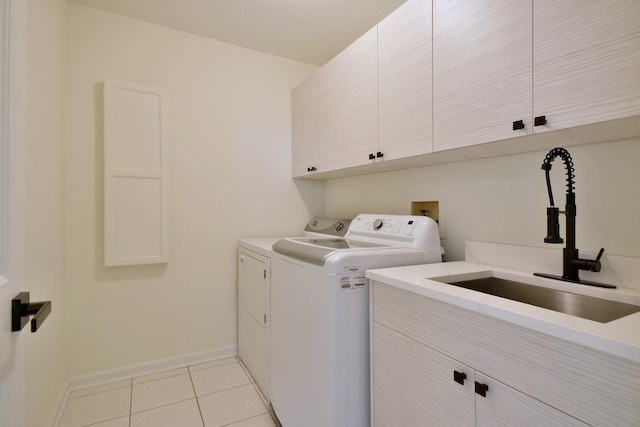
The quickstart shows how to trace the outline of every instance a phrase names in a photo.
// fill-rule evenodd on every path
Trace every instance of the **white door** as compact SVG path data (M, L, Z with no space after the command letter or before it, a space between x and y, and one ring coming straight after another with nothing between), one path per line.
M20 335L29 331L11 332L11 301L22 289L23 270L24 166L24 39L26 1L18 0L0 0L0 132L0 427L21 427L24 423L24 396L21 340Z

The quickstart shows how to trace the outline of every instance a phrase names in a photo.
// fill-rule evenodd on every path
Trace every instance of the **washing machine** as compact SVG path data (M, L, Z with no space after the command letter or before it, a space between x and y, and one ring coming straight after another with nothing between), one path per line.
M369 291L365 273L367 269L442 262L438 226L431 218L418 216L360 214L353 220L344 238L286 238L274 243L271 262L271 403L276 415L284 427L366 427L370 426L369 355Z
M271 261L272 245L282 238L250 238L239 240L237 258L238 272L238 355L253 376L266 398L270 399L270 305ZM314 217L307 223L302 235L309 237L341 237L345 235L349 227L351 219L344 219L321 217Z

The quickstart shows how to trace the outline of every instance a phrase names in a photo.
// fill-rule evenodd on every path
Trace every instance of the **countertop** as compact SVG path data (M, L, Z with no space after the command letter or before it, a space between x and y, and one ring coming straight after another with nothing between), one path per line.
M365 274L368 279L385 283L410 292L467 309L562 339L636 362L640 363L640 312L606 323L602 323L466 289L447 284L433 279L445 276L458 275L466 275L490 271L507 276L512 279L570 292L640 305L640 290L625 288L610 290L537 277L529 272L473 262L460 261L452 262L369 270Z

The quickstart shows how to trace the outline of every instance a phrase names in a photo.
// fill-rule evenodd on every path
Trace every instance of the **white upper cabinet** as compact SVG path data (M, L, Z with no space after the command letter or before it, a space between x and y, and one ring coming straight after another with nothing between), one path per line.
M340 103L341 96L340 89L340 56L336 56L314 73L311 79L312 85L312 137L315 141L315 160L310 172L332 170L331 151L339 144L341 112Z
M433 7L433 137L434 151L445 150L525 135L531 132L532 104L532 27L532 13L531 0L434 0ZM520 120L524 127L517 126Z
M292 169L294 178L311 174L326 172L368 163L367 154L377 148L377 31L373 28L314 73L310 78L292 90Z
M291 100L292 106L292 139L294 143L292 145L292 172L293 176L302 176L311 171L311 169L316 163L316 141L314 137L312 114L312 79L307 79L292 90Z
M432 152L431 135L432 109L431 86L431 0L409 0L313 74L310 78L311 88L304 82L292 91L293 176L298 177L368 165L377 162L409 157Z
M404 4L320 69L292 93L293 118L293 177L327 178L552 148L560 141L566 146L640 136L640 0L432 0L407 0ZM568 129L548 136L549 131Z
M379 134L378 151L382 152L385 160L390 160L429 153L432 149L432 19L430 0L409 0L378 24L378 94Z
M536 132L548 131L640 115L640 0L588 0L534 0L533 32L534 60L534 117L545 116L547 125L534 127Z
M369 163L368 155L377 149L378 143L378 115L377 106L378 98L377 77L377 32L375 26L338 55L340 66L340 98L339 103L325 108L340 107L340 131L339 146L330 154L337 160L334 164L340 168L345 168Z

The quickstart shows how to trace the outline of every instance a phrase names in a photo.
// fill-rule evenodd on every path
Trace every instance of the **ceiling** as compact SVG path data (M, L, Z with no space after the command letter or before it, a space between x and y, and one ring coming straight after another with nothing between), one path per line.
M325 63L405 1L401 0L68 0L68 2L82 5L230 43L311 64L320 65Z

